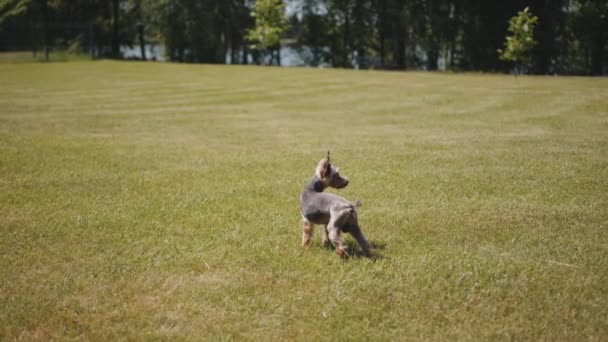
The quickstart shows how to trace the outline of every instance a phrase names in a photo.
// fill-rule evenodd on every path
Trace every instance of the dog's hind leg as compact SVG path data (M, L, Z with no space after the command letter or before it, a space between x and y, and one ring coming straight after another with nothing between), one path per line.
M353 224L348 226L348 230L358 243L366 256L369 257L371 256L370 248L369 244L365 238L358 224Z
M310 242L312 238L314 225L304 218L302 220L303 235L302 236L302 247L306 247Z
M334 223L330 222L330 223L327 228L328 228L328 235L329 239L334 246L336 251L336 254L342 258L347 256L344 243L340 236L340 228Z

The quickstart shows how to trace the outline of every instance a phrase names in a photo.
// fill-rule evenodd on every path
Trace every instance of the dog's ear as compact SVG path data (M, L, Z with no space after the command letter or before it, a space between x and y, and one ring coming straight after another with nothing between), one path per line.
M331 166L329 160L327 158L323 160L319 173L321 178L324 178L329 174Z
M316 168L315 172L318 177L322 179L324 178L329 174L331 166L328 159L326 158L322 158L324 159L320 160Z
M330 151L327 151L327 156L322 161L322 165L319 173L321 178L324 178L329 174L331 166L330 161Z

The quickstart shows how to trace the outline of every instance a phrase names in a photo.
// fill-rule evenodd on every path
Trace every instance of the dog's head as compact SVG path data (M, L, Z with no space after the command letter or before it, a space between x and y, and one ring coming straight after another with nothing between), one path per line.
M338 189L344 188L348 185L349 181L346 177L342 177L339 172L339 168L335 168L331 165L329 155L329 151L326 157L319 161L315 172L316 176L324 182L327 186Z

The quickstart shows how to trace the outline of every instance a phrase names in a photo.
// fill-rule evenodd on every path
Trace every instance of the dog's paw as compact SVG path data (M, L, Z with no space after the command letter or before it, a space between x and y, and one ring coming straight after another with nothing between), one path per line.
M343 248L338 248L336 249L336 253L340 258L344 259L348 257L349 256L345 249Z

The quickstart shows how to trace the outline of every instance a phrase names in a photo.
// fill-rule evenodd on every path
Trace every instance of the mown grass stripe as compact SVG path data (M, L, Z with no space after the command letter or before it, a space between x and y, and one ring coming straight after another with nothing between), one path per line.
M516 77L496 75L368 72L101 61L103 62L0 65L0 323L4 339L215 339L423 339L499 339L600 340L608 334L608 272L608 196L608 83L604 78ZM364 201L358 215L365 233L375 248L376 259L359 258L355 242L347 237L351 259L343 262L316 237L310 249L300 249L298 193L328 149L351 183L337 194Z

